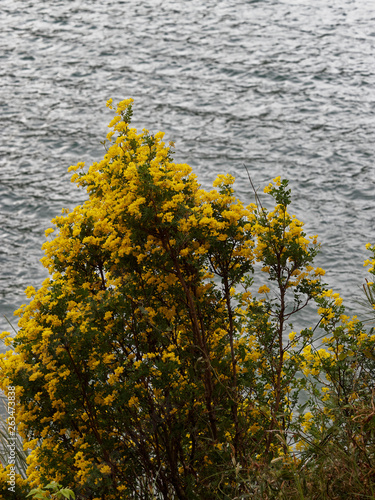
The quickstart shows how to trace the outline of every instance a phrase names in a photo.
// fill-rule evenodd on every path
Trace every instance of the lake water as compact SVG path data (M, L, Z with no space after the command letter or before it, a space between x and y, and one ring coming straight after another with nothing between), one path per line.
M102 145L112 113L104 106L110 96L116 101L129 97L135 98L133 125L138 127L166 131L166 140L175 140L175 160L189 163L197 174L203 187L209 188L218 173L230 172L237 178L236 189L244 203L254 201L244 166L249 168L254 184L261 189L278 174L289 179L293 194L292 212L305 222L307 234L319 234L323 249L316 263L327 270L327 281L349 301L360 294L359 288L367 274L363 267L366 242L375 242L375 174L373 162L375 150L375 3L367 0L227 0L141 1L55 0L51 2L0 0L0 109L1 131L0 154L0 330L9 329L3 314L12 320L12 312L27 300L22 292L29 285L39 286L46 274L39 261L45 230L62 207L72 208L85 198L69 181L68 167L82 160L88 164L103 157Z

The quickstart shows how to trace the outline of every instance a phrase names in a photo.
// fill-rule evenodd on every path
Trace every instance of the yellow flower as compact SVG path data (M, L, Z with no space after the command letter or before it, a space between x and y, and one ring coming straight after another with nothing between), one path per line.
M132 98L128 98L130 99L126 99L118 103L116 113L119 114L123 111L131 104L134 102Z
M130 407L135 406L137 406L139 402L139 399L137 397L133 396L129 399L128 404Z
M29 381L33 381L42 376L43 376L43 373L39 371L35 371L30 377L29 375Z
M154 137L156 138L154 139L162 140L165 134L165 133L160 131L156 133Z
M105 474L109 474L111 473L111 469L109 465L105 464L106 465L102 465L99 470L100 470L101 473Z
M223 185L229 185L233 184L235 180L234 177L229 174L225 174L227 175L219 175L213 183L213 187L219 187Z
M292 341L293 341L296 335L296 332L293 331L289 333L289 340Z
M263 285L259 288L258 293L262 294L263 293L269 293L270 291L269 287L267 285Z
M106 139L109 141L111 141L112 137L113 136L115 132L113 131L111 131L107 133Z
M322 270L324 269L318 267L318 268L315 269L314 274L317 276L324 276L325 274L325 270Z
M30 298L34 295L36 294L35 288L32 286L30 286L26 288L25 293L28 298Z

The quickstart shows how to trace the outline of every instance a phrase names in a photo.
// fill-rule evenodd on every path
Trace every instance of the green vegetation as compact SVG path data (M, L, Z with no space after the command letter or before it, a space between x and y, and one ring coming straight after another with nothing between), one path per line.
M166 145L160 132L154 135L131 128L132 99L119 103L108 135L104 159L85 171L82 162L73 168L73 181L89 193L86 203L52 220L56 229L47 229L46 235L57 234L44 244L45 256L42 261L51 274L38 291L30 287L25 291L31 302L19 310L19 332L13 338L6 332L2 336L11 349L0 358L1 385L6 395L9 387L15 387L17 428L28 451L26 479L17 475L15 498L23 498L22 487L37 498L70 495L72 489L80 500L155 499L354 499L375 498L374 386L375 372L375 334L355 318L346 315L342 298L323 283L324 270L313 265L319 246L316 236L307 237L302 222L288 212L292 197L287 180L276 178L264 190L274 202L273 210L264 209L258 197L246 207L234 195L232 175L219 175L212 191L203 190L188 165L173 163L171 144ZM298 330L292 325L301 322L301 312L307 305L316 307L318 322ZM0 488L7 489L7 470L0 467ZM368 246L374 258L366 262L374 275L375 247ZM370 282L366 285L367 297L371 303L375 289Z

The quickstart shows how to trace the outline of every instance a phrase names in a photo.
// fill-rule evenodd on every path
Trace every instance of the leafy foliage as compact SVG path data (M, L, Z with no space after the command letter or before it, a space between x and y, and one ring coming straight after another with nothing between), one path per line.
M32 500L43 499L49 498L59 500L70 499L74 500L75 496L74 492L66 488L64 488L60 485L59 485L54 481L42 488L35 488L30 491L26 498L32 497Z
M264 190L275 200L275 208L268 212L258 200L246 207L234 195L232 175L219 175L211 192L201 188L188 165L173 163L171 146L163 142L163 133L138 132L130 126L132 99L119 102L107 139L108 148L103 160L85 171L82 162L72 168L74 182L88 191L87 202L55 218L56 236L44 244L44 263L51 275L37 292L31 286L25 291L32 302L18 311L20 329L14 339L6 338L12 349L1 357L2 386L16 385L18 401L18 428L29 452L28 483L37 487L52 480L70 486L80 499L166 499L269 498L281 488L298 498L323 490L317 480L330 457L335 442L348 467L357 466L358 491L374 484L373 404L375 335L364 333L361 323L346 316L341 298L320 281L325 271L312 265L319 247L316 236L306 237L302 223L287 211L292 198L287 181L277 178ZM309 302L317 304L318 324L295 332L292 324ZM336 461L328 467L332 488L339 488L335 477ZM317 338L318 329L325 337Z

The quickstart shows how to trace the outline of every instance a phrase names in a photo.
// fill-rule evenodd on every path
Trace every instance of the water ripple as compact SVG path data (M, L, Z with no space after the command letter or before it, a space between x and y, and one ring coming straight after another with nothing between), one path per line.
M195 170L204 186L209 187L217 173L230 171L236 176L238 193L245 202L252 200L244 164L249 168L255 185L261 187L278 174L289 177L294 194L293 211L306 222L307 232L320 235L323 245L318 264L329 270L328 281L350 300L365 276L362 265L365 242L375 241L374 212L374 88L375 5L364 0L315 0L234 0L177 1L167 0L126 1L88 2L59 0L49 4L27 0L0 0L2 15L0 22L0 124L3 131L0 146L0 260L1 264L0 309L7 316L24 301L23 289L30 284L38 286L46 275L39 263L45 228L62 207L73 207L84 198L69 182L68 166L82 160L89 163L103 156L102 141L110 115L104 104L109 97L120 99L130 96L135 98L135 126L166 131L166 136L176 142L176 160L189 163Z

